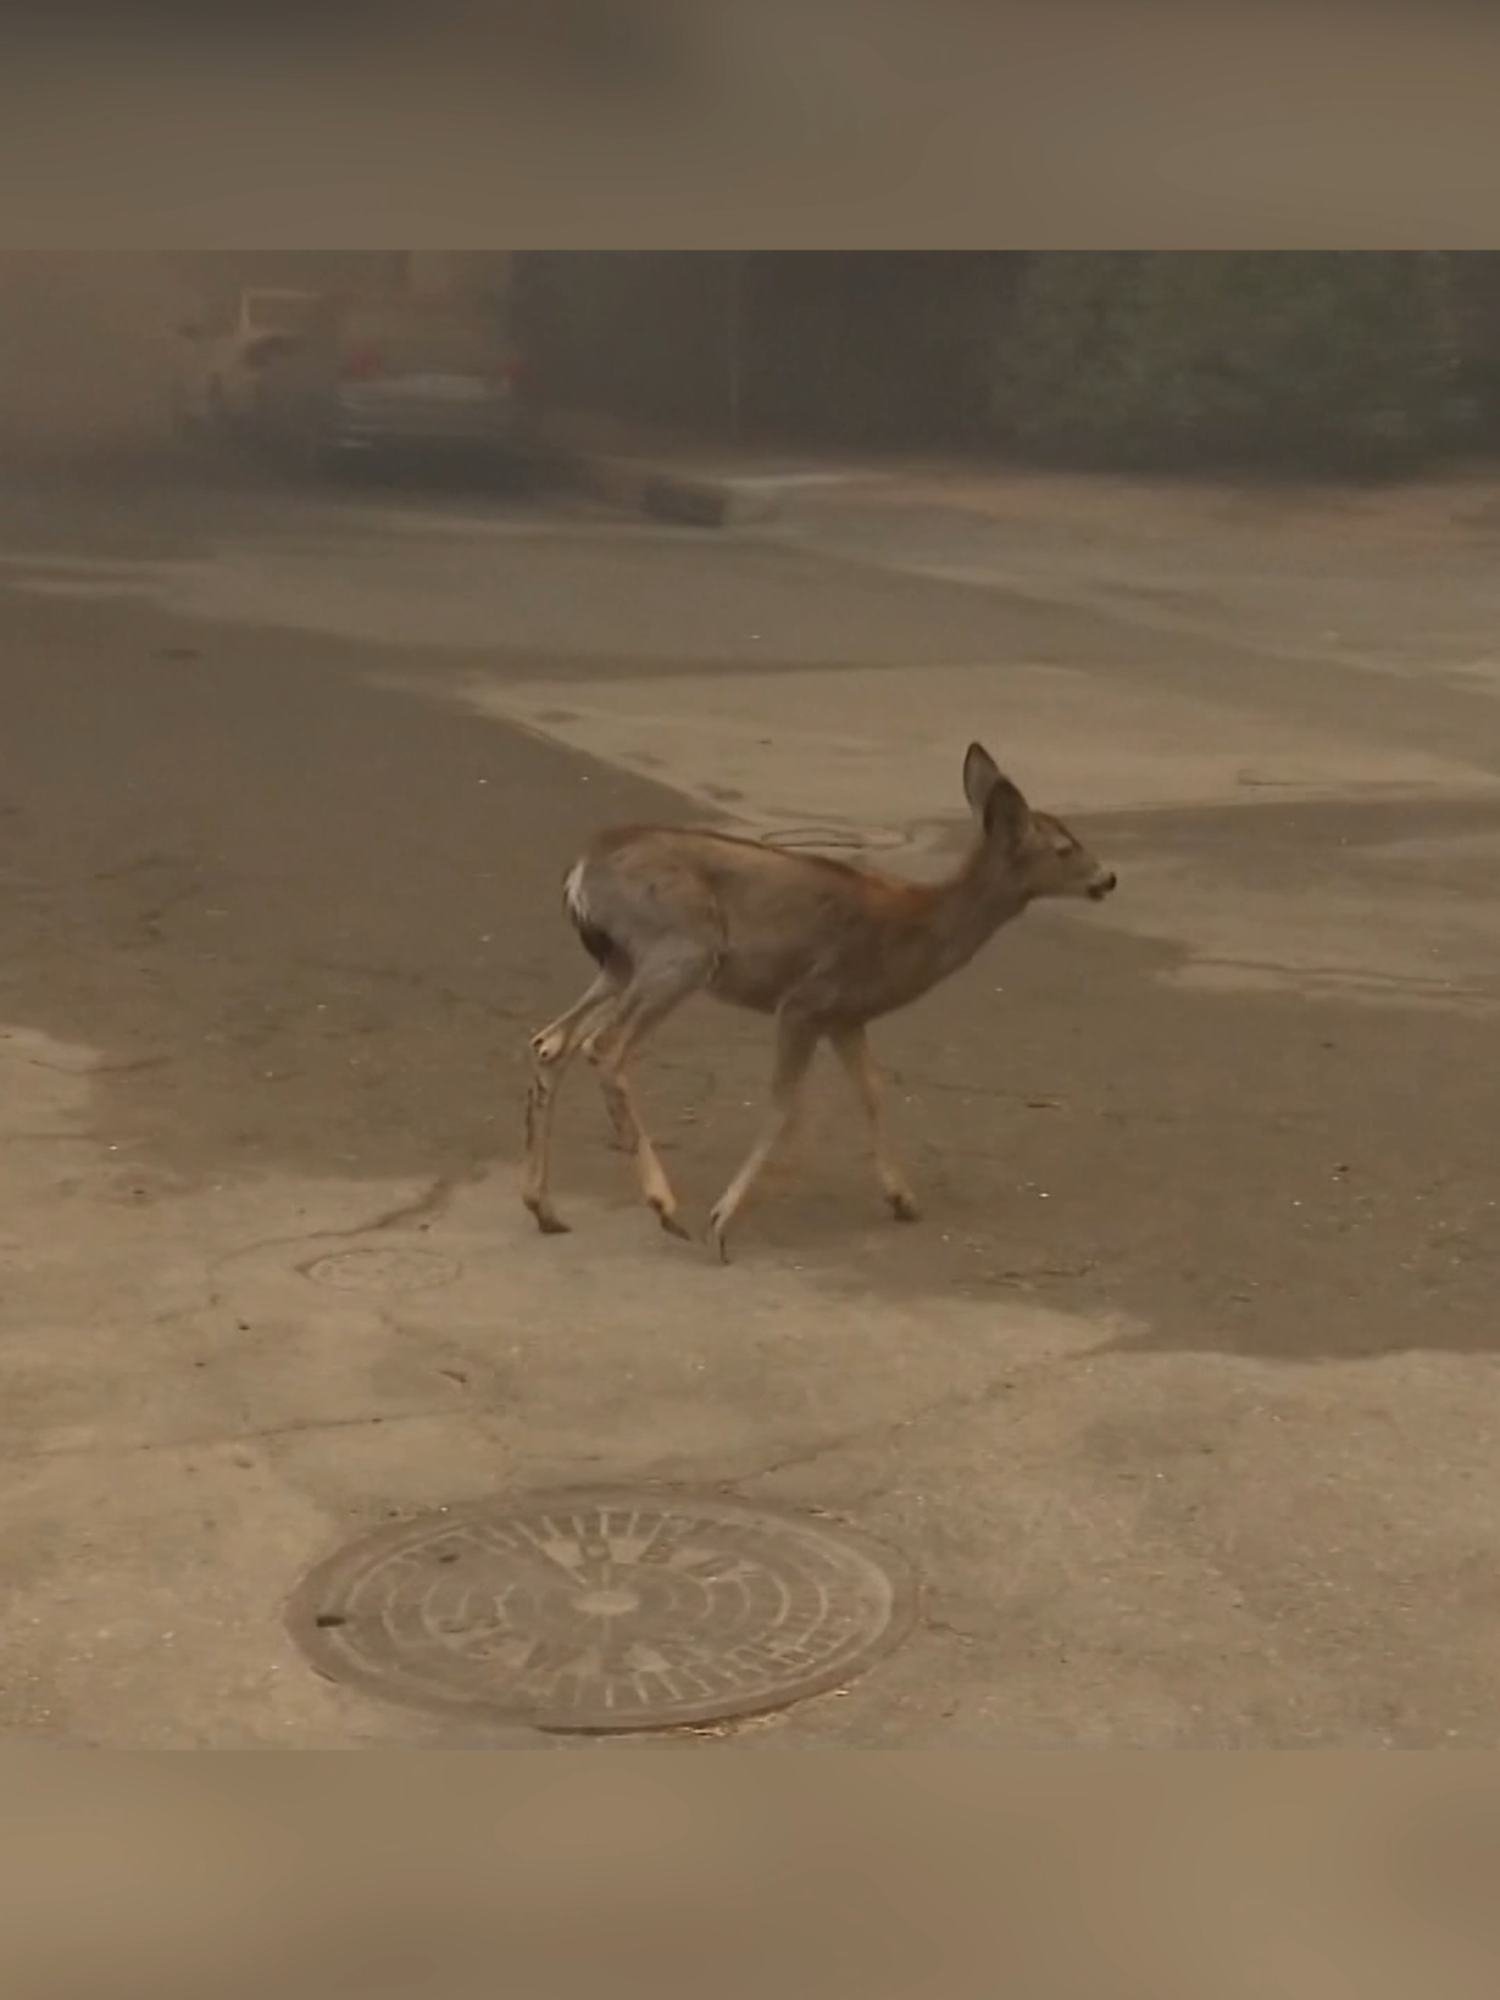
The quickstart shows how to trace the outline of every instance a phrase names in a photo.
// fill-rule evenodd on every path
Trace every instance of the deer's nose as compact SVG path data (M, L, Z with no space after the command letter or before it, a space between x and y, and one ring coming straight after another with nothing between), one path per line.
M1114 891L1118 880L1116 873L1112 870L1102 870L1094 877L1089 887L1089 895L1095 900L1100 900Z

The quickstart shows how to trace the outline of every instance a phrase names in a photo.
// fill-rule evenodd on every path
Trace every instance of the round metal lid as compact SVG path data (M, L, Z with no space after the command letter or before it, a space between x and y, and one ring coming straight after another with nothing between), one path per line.
M400 1704L502 1720L548 1731L613 1732L703 1724L778 1708L852 1680L911 1629L916 1593L908 1567L892 1552L819 1518L708 1496L593 1490L524 1496L450 1508L366 1534L311 1571L292 1598L289 1629L315 1667L330 1678Z

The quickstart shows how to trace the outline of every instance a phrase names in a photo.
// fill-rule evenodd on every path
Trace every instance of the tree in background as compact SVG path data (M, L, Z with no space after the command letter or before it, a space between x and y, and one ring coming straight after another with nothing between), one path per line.
M999 434L1024 448L1077 463L1171 467L1241 464L1368 472L1403 470L1452 442L1465 421L1460 388L1460 319L1451 257L1435 253L1041 253L1032 260L999 365L993 409Z

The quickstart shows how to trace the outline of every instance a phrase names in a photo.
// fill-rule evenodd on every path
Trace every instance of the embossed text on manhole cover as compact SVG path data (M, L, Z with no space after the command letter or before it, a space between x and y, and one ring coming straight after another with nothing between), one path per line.
M315 1282L335 1289L409 1291L432 1289L454 1282L460 1274L459 1266L444 1258L422 1251L392 1247L364 1247L328 1254L303 1267L305 1275Z
M418 1707L482 1715L551 1731L666 1729L772 1710L850 1680L908 1631L916 1605L910 1572L894 1553L818 1520L719 1499L620 1492L569 1492L457 1507L377 1530L310 1572L289 1608L291 1632L320 1672L377 1696Z

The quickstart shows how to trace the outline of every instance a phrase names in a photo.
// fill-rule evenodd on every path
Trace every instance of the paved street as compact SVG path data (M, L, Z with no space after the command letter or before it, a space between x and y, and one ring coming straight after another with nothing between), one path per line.
M118 1745L321 1745L480 1740L316 1679L284 1635L283 1602L305 1568L367 1525L506 1488L651 1479L819 1508L902 1550L926 1584L916 1633L853 1687L744 1728L745 1744L1493 1747L1500 1501L1494 1469L1500 1161L1493 1055L1500 1000L1500 755L1483 520L1445 563L1329 532L1292 582L1227 521L1236 572L1197 565L1191 618L1139 550L1143 590L1121 601L1132 548L1113 531L811 496L782 527L720 534L652 527L561 503L407 491L308 492L134 441L40 437L0 474L0 1587L0 1725L10 1734ZM1110 905L1036 911L951 985L877 1032L899 1144L927 1207L918 1229L888 1223L835 1072L801 1152L748 1209L730 1269L655 1231L582 1076L559 1120L558 1194L576 1232L541 1240L515 1199L526 1032L574 997L589 969L559 910L559 877L586 832L613 819L712 814L931 865L960 829L959 762L974 734L1122 875ZM751 1138L768 1060L764 1025L703 1005L674 1020L642 1064L642 1094L696 1228ZM1324 643L1326 594L1385 607L1367 642ZM319 1258L362 1248L370 1285L316 1283Z

